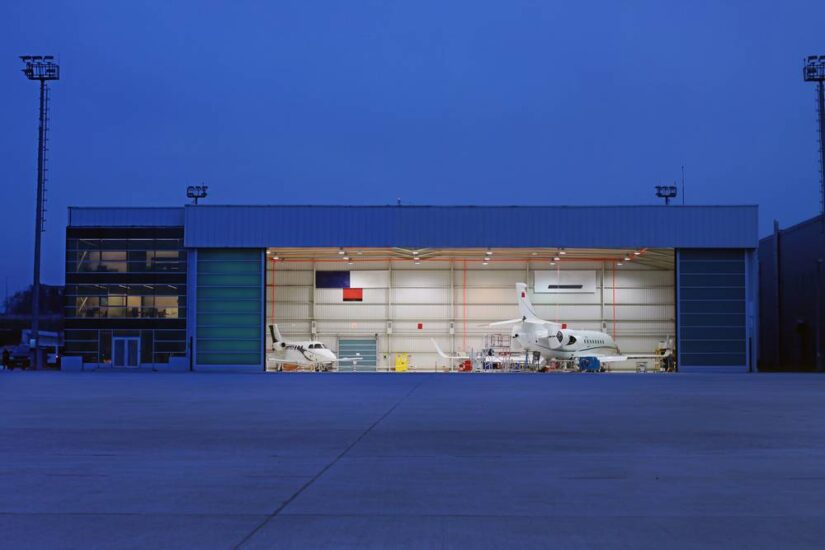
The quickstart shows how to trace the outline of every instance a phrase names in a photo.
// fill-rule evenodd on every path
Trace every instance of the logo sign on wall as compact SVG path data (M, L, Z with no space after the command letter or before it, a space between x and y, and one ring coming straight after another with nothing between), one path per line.
M597 276L595 270L549 270L547 271L534 271L534 293L595 293Z

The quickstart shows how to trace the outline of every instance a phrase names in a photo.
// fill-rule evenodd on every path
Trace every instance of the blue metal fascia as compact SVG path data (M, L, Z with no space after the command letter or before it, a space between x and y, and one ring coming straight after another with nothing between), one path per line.
M192 248L234 247L241 248L325 246L402 247L538 247L555 246L593 248L658 247L689 248L755 248L758 242L758 208L754 206L622 206L588 207L549 206L543 207L520 206L234 206L201 205L185 207L185 246Z

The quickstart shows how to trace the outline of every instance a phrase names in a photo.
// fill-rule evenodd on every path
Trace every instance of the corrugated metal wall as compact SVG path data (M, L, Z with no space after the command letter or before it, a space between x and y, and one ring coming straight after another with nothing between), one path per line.
M334 264L302 262L267 262L267 322L275 321L286 338L309 339L314 321L318 339L334 350L339 348L339 339L374 338L378 341L379 365L393 365L395 353L410 353L412 366L429 369L447 363L436 354L430 339L435 338L444 351L482 350L485 334L502 333L509 341L510 327L504 327L496 331L487 326L490 322L519 317L514 285L521 280L533 285L532 267L519 263L483 266L473 262L467 265L466 282L463 262L457 261L452 266L447 262L419 265L408 262L360 262L354 269L391 270L390 287L365 289L362 303L344 303L340 289L314 289L314 270L342 269ZM675 334L675 301L674 272L634 264L615 269L615 321L616 340L623 352L652 353L658 341ZM538 314L547 319L570 323L573 328L614 330L614 274L609 263L591 262L571 265L568 269L590 269L597 272L597 292L590 294L533 294L533 300ZM602 284L602 269L605 274L604 288ZM393 334L386 334L389 323ZM452 322L455 334L449 334Z
M759 370L808 371L816 370L817 302L817 285L825 286L825 272L817 278L817 260L825 257L825 234L821 217L816 217L760 240L759 250L760 300L760 341ZM823 295L819 306L821 317L819 331L821 341L825 346L825 314L822 310Z
M757 244L757 206L681 206L529 207L343 206L200 206L185 206L186 247L304 247L308 246L419 247L532 247L557 246L591 248L675 247L690 248L755 248Z

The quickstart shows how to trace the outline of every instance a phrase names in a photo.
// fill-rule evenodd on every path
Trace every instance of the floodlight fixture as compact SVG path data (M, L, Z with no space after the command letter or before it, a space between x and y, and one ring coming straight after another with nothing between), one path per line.
M19 56L25 65L22 71L29 80L37 80L43 82L51 80L59 80L60 73L60 69L58 64L54 62L54 56Z
M186 190L186 194L187 198L193 199L193 204L197 206L199 199L207 197L208 186L202 184L200 185L192 186L188 186Z
M655 185L656 191L656 197L665 199L665 205L669 205L671 199L677 197L677 187L674 185Z

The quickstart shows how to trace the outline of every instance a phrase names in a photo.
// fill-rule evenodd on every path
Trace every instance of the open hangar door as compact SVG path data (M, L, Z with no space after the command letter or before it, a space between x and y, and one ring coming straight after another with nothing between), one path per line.
M277 325L285 341L318 341L337 354L374 343L374 365L363 359L357 367L342 362L338 371L393 371L400 355L406 354L412 371L444 370L452 362L437 355L432 339L447 353L482 351L492 344L509 344L511 327L489 327L490 323L519 317L515 283L525 282L539 318L568 324L573 329L600 330L613 336L622 353L652 354L659 342L675 335L675 252L671 249L570 249L550 248L439 249L365 248L271 248L267 250L266 323ZM556 281L559 288L543 288L546 281ZM271 331L267 331L267 351L272 349Z

